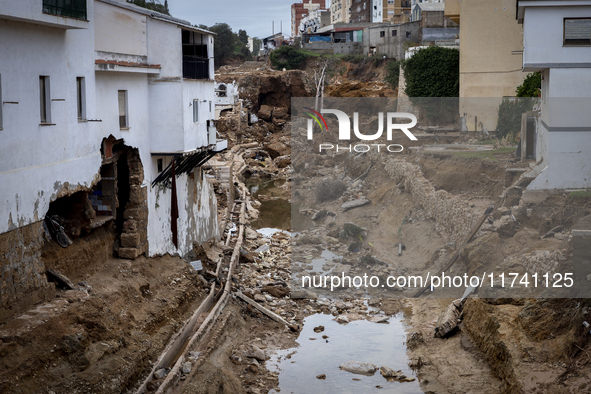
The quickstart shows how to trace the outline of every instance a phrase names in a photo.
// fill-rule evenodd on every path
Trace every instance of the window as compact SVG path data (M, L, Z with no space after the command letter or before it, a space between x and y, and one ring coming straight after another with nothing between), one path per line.
M194 123L198 123L199 119L199 100L195 99L194 101L193 99L193 121Z
M406 33L406 38L410 38L411 37L411 33L412 32L408 31Z
M50 80L49 76L40 76L39 79L40 103L40 124L51 124L51 110L50 87Z
M591 45L591 18L564 18L564 45Z
M86 0L43 0L43 13L65 17L68 17L85 20L87 19L87 11Z
M127 90L119 90L118 93L119 120L120 129L129 129L128 104L128 94Z
M85 84L85 77L76 77L77 97L77 116L79 121L86 121L86 102L85 97L86 99Z
M380 37L385 37L385 31L380 31Z
M159 159L157 159L157 170L160 174L163 170L163 159L161 158Z
M395 0L388 0L388 2L386 3L391 4L395 4Z
M392 36L395 37L397 36L397 30L392 30Z

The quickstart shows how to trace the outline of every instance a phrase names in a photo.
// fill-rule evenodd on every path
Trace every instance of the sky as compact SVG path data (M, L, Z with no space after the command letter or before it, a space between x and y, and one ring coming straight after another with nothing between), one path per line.
M219 23L227 23L236 34L240 28L245 30L250 37L264 38L273 34L272 24L275 20L275 33L280 32L281 20L283 24L283 33L289 36L291 32L291 5L302 0L168 0L169 9L172 16L189 21L194 25L203 24L209 26Z

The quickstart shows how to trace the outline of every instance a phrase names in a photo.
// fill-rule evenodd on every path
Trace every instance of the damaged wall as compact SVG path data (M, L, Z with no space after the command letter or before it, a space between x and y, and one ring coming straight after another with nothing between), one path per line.
M150 243L149 255L154 256L169 253L184 256L191 252L195 243L202 243L218 235L217 202L212 182L206 177L201 178L203 173L197 168L190 174L183 174L177 177L176 181L179 216L177 223L178 231L178 250L173 246L170 221L171 215L171 188L161 183L152 188L150 192L151 208L149 213L148 232ZM165 167L170 163L171 158L168 158Z
M94 47L87 44L94 41L94 2L89 0L87 10L88 22L84 22L80 29L69 30L38 25L34 17L28 14L20 21L0 20L0 53L19 56L0 56L0 69L2 85L2 142L0 146L0 236L0 322L5 320L51 295L53 287L47 284L44 264L39 260L42 243L42 222L51 202L78 191L90 189L97 181L101 162L100 141L96 135L96 124L85 120L96 119L94 81ZM78 121L76 80L79 76L85 80L85 113L82 120ZM40 77L48 78L46 104L48 115L43 123L40 114ZM42 18L57 18L42 14Z
M396 182L404 186L405 191L410 192L416 205L422 206L425 210L435 221L435 229L446 238L457 243L461 242L466 238L479 216L479 214L466 203L443 190L436 190L430 182L424 178L423 174L419 166L409 163L404 160L393 159L384 166L386 171Z

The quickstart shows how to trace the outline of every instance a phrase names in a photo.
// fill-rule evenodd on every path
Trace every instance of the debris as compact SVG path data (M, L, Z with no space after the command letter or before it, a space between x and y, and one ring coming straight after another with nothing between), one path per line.
M265 297L261 294L258 294L258 293L254 295L254 300L258 302L264 302L266 301Z
M455 300L441 313L438 319L435 329L435 338L444 338L451 335L454 332L458 325L458 321L461 320L464 302L460 300Z
M259 361L264 361L268 358L267 357L264 351L259 348L255 345L252 345L250 350L245 353L245 357L252 358Z
M194 270L199 271L203 269L202 263L201 260L197 260L190 263L190 264Z
M561 226L557 226L553 228L541 237L540 239L544 239L555 235L556 233L561 231L563 227Z
M467 237L463 242L458 249L450 259L444 268L439 273L449 270L457 260L461 252L467 243L468 244L478 231L494 208L494 206L487 208L487 209L477 222ZM427 285L417 292L413 297L417 298L431 286Z
M268 252L270 250L270 246L267 244L265 244L256 249L253 253L257 254L264 253Z
M48 281L56 283L58 287L59 287L66 290L70 290L74 289L74 285L69 279L69 278L62 274L58 271L53 269L48 269L47 272Z
M192 365L191 362L187 362L182 365L181 372L183 374L188 374L190 373L192 369Z
M326 379L326 375L324 374L319 374L321 375L317 375L316 378L319 379L324 380Z
M385 378L397 378L399 375L401 371L394 371L393 369L386 366L381 366L380 369L380 374Z
M154 372L154 378L157 380L164 378L168 373L169 372L166 368L162 368Z
M363 198L359 199L347 202L341 205L341 208L345 211L359 207L369 204L370 204L371 201L367 199Z
M350 361L342 364L338 367L342 370L353 373L362 374L373 375L378 368L376 365L370 363L364 362Z
M260 311L272 319L280 323L284 324L288 327L293 331L298 331L299 327L293 324L289 323L279 316L267 309L263 307L246 296L239 291L235 293L237 297L246 302Z
M317 294L311 291L307 290L295 290L291 292L290 297L292 299L316 299L318 298Z
M324 331L325 327L321 325L316 327L313 330L314 332L319 333Z
M272 295L273 296L278 298L282 298L290 294L290 290L288 287L280 286L274 286L268 285L264 287L263 287L262 291L264 291Z

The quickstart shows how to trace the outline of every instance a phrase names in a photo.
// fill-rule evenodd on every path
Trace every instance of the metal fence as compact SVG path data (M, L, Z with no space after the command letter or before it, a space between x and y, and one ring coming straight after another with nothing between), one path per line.
M49 14L80 19L87 20L87 0L43 0L43 12Z

